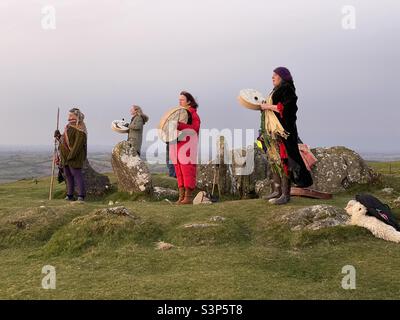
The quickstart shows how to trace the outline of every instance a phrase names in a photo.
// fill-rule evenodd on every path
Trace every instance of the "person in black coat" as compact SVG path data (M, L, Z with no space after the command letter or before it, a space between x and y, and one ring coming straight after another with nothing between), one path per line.
M274 111L283 128L288 134L287 138L277 137L277 147L280 157L281 163L279 164L281 168L281 173L273 172L272 177L273 182L272 187L272 193L263 198L274 204L284 204L290 201L290 190L292 181L297 186L303 188L311 186L313 182L311 174L307 169L301 156L298 146L299 139L298 135L296 122L297 118L297 99L296 90L291 73L286 67L277 67L273 73L272 80L274 88L272 92L272 104L262 103L262 110L270 110Z

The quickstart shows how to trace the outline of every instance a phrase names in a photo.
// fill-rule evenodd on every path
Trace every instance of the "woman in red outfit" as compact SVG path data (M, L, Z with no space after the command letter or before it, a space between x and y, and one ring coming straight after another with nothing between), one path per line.
M179 191L179 198L176 204L192 204L193 200L193 192L196 186L196 169L197 159L198 137L201 122L197 112L198 105L195 99L190 93L184 91L180 93L179 100L179 105L188 110L188 123L178 122L178 126L177 128L180 133L176 143L170 143L170 157L175 167Z

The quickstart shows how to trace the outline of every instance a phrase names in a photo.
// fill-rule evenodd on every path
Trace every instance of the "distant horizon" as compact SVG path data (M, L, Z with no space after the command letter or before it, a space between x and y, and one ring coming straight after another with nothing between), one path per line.
M52 151L55 145L12 145L0 144L0 151L24 151L28 152L41 151L41 152L48 151ZM312 148L318 148L316 147L327 148L341 146L345 147L354 151L361 154L378 155L396 155L400 157L400 149L392 151L386 150L365 150L354 148L344 145L330 146L309 146ZM88 148L89 153L92 152L103 152L114 149L115 145L89 145ZM25 149L27 150L20 150Z

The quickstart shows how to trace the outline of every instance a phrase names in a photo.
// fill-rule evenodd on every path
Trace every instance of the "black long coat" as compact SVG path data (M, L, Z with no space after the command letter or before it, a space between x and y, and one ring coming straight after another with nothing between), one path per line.
M283 127L289 134L288 139L282 139L286 148L288 156L288 164L292 182L298 186L303 188L311 186L313 183L312 177L310 173L307 169L301 156L298 146L298 141L299 141L297 128L296 124L297 116L296 114L298 109L297 104L297 97L293 82L284 82L273 92L272 99L274 105L281 103L283 106L283 116L282 118L278 112L276 114Z

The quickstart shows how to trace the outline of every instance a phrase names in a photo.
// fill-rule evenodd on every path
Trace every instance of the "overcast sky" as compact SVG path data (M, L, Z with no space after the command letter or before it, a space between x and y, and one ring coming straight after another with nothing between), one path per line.
M241 88L254 88L264 92L270 92L272 70L277 66L286 66L292 71L299 96L298 127L301 138L312 147L342 145L361 151L400 152L399 106L400 35L400 2L396 0L364 1L281 0L277 1L257 0L58 0L35 1L21 0L0 0L0 145L51 145L57 107L61 108L63 126L69 107L79 106L86 115L89 134L89 145L113 145L125 137L111 131L110 124L113 119L129 118L129 106L134 103L140 105L151 118L145 129L155 128L166 110L176 105L180 90L188 90L198 99L202 128L259 128L259 113L240 107L235 100ZM44 14L41 9L46 5L55 6L56 29L43 29ZM356 11L355 29L343 29L344 5L353 5Z

